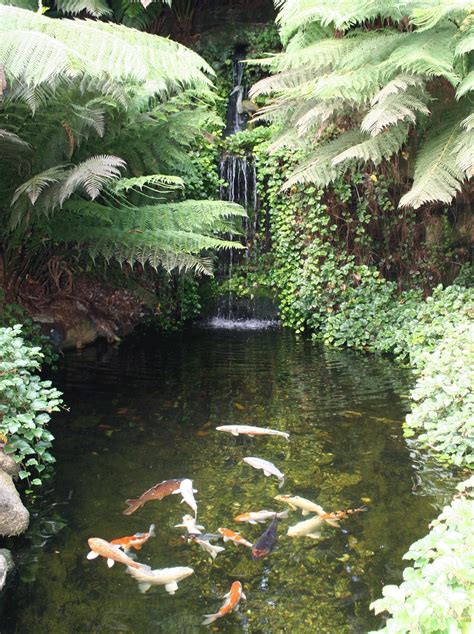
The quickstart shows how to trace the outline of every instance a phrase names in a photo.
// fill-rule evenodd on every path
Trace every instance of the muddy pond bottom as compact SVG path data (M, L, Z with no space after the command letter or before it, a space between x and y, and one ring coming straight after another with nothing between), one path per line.
M3 597L0 615L1 634L149 633L186 634L208 632L267 634L366 632L380 628L384 621L370 612L369 603L380 595L383 584L401 582L402 556L412 542L423 536L454 488L448 472L437 469L403 439L401 426L407 407L406 395L413 380L410 373L376 357L325 349L277 330L204 330L149 339L130 338L117 348L100 351L97 347L65 356L55 380L71 412L58 415L54 421L56 474L34 509L31 526L18 553L19 573ZM228 542L214 561L196 544L187 544L181 537L185 529L174 528L190 510L177 494L147 504L129 516L123 514L126 498L135 498L154 484L169 478L191 478L195 484L199 523L214 534L220 526L237 530L253 544L269 524L236 524L233 517L247 511L287 509L273 498L281 493L304 496L331 511L367 504L369 510L341 521L341 528L325 527L319 540L286 536L289 527L305 519L295 510L278 525L278 543L274 552L260 561L251 561L250 549ZM109 540L145 530L153 523L157 532L137 554L137 560L155 568L190 566L195 574L181 581L176 595L169 595L161 585L141 595L137 583L118 562L109 570L104 559L86 560L89 536ZM241 602L238 610L207 627L202 625L203 615L217 611L235 579L241 581L247 600ZM239 438L215 430L216 425L243 424L269 427L290 433L290 443L279 437ZM242 462L245 456L256 456L272 462L285 474L285 485Z

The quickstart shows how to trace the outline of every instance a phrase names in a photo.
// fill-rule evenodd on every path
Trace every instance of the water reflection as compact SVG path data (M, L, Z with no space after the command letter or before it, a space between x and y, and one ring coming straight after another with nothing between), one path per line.
M414 540L421 537L451 493L450 475L435 468L401 438L401 426L407 407L400 395L408 391L411 375L380 358L320 348L279 331L214 331L204 330L143 341L130 339L98 363L93 349L65 357L59 382L71 411L55 421L57 468L53 489L44 499L30 533L30 547L25 547L19 580L8 589L1 631L5 633L82 632L206 632L201 615L217 611L233 580L240 579L248 598L235 614L220 620L216 627L225 633L336 632L364 632L381 624L368 610L369 603L380 594L381 585L400 581L403 554ZM274 463L287 475L284 491L314 500L331 510L357 506L369 498L369 511L344 520L341 530L326 528L320 541L286 537L286 529L303 518L294 512L279 525L279 546L268 559L252 562L248 550L228 543L214 562L196 545L183 543L175 526L186 511L176 495L148 504L131 516L123 516L124 500L135 497L159 481L175 477L192 477L198 490L199 520L212 533L221 525L238 530L253 542L265 527L233 524L236 513L267 508L285 509L272 499L279 493L277 479L267 477L241 463L245 455L257 455ZM144 596L118 564L109 571L103 561L86 561L87 538L93 535L110 539L145 529L155 522L158 536L146 544L138 559L154 567L192 566L196 573L182 582L176 595L169 597L162 588L153 588ZM254 424L290 431L291 443L275 438L234 438L213 430L221 424Z

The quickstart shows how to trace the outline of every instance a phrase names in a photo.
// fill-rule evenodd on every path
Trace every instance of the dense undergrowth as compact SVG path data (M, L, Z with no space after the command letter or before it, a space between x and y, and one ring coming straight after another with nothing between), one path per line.
M16 325L12 327L0 328L0 435L5 443L4 452L12 455L21 467L19 474L20 479L27 479L30 486L39 486L55 460L50 451L54 437L47 428L52 412L57 411L62 402L60 392L52 386L51 381L42 380L38 375L44 357L40 348L25 341L22 336L22 326Z

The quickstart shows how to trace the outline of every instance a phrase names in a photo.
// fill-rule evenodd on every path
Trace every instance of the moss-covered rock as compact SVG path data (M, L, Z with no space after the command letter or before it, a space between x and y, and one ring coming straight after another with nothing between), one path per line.
M0 536L6 536L19 535L25 531L29 524L29 512L24 506L16 489L11 476L7 473L0 470Z

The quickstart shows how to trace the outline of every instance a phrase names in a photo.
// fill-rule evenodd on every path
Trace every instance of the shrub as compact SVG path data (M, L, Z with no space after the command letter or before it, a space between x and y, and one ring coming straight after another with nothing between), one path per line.
M460 493L432 524L429 534L413 544L403 558L413 560L413 567L405 568L400 586L388 585L383 588L383 598L374 601L370 606L378 614L387 610L392 616L381 631L391 634L397 634L413 632L432 633L467 634L472 631L474 598L474 548L472 528L474 521L474 476L457 486Z
M454 325L446 324L445 335L432 351L428 346L423 352L416 351L417 364L422 368L415 387L410 396L415 404L404 425L405 435L410 436L416 432L420 443L437 451L441 457L461 466L473 466L474 440L474 395L472 389L474 382L474 323L467 321L462 321Z
M49 465L55 462L49 451L54 437L47 429L51 413L58 410L61 403L61 393L53 387L50 381L41 380L35 373L40 370L43 355L39 347L34 347L26 343L22 336L22 326L16 325L12 327L0 328L0 434L6 437L7 443L4 449L5 453L11 453L16 461L21 464L20 479L30 478L30 485L41 485L43 476Z

